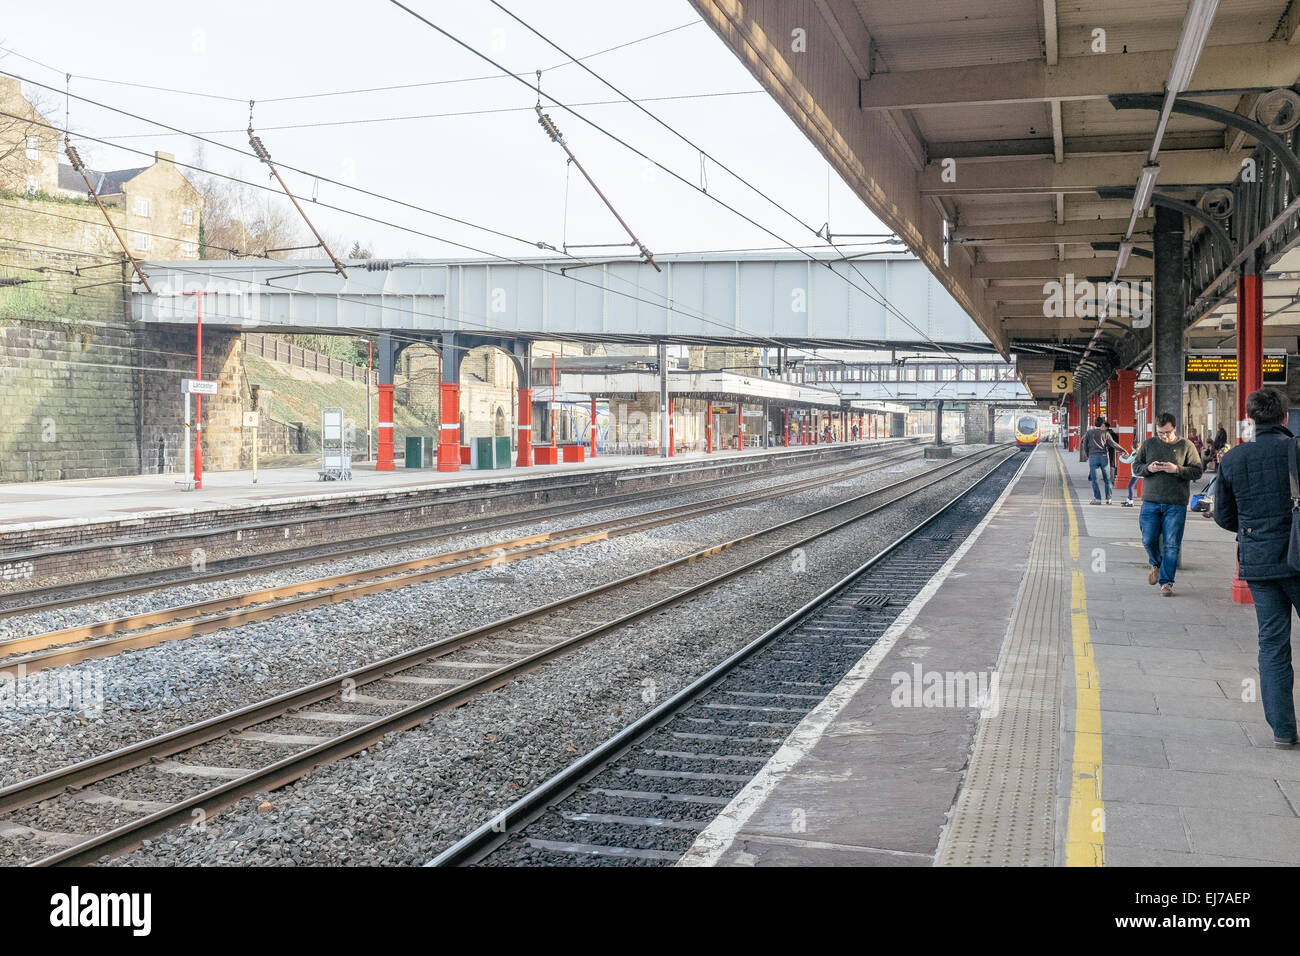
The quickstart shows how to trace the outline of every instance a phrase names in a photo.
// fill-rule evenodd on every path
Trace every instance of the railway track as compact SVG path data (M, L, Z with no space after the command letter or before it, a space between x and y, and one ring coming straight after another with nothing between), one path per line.
M208 816L250 794L279 788L324 764L365 749L392 732L416 726L438 711L456 707L588 642L742 577L749 570L917 495L936 484L973 469L993 469L1015 453L1000 447L957 459L922 475L912 476L836 504L521 613L151 739L0 789L0 831L32 834L64 849L36 861L43 865L93 863L104 855L124 852L167 829ZM107 825L98 833L41 834L22 817L25 810L59 813L63 801L103 808ZM153 792L159 777L195 782L188 796L168 803L133 797ZM243 763L230 755L244 744L254 744ZM258 760L267 751L294 751L278 759ZM727 567L716 566L724 554L734 557ZM90 789L111 780L107 791ZM213 779L224 781L203 790Z
M470 533L486 532L521 524L538 522L592 511L593 501L585 499L565 504L521 510L485 518L436 523L429 527L386 534L344 538L330 545L318 541L244 555L215 559L205 563L204 570L195 572L189 559L179 567L141 570L36 588L0 590L0 619L136 595L170 585L215 582L261 572L286 570L328 560L372 554L377 550L426 544ZM605 507L622 507L734 483L734 476L684 481L659 490L631 492L605 499ZM919 446L907 438L901 446L872 446L886 450L886 456L872 461L898 460ZM413 504L380 508L397 514L419 511L421 516L437 506ZM807 463L798 462L789 464L775 463L766 474L805 471ZM211 534L223 534L240 529L223 529L191 536L196 542ZM301 523L299 519L282 522L286 530ZM129 542L139 546L151 539Z
M204 601L0 641L0 657L6 667L22 665L28 673L139 649L429 581L623 536L717 512L753 504L854 479L919 456L913 449L838 471L768 487L513 539L281 586L216 597ZM296 559L278 566L282 568L320 562L322 558Z
M1014 456L799 610L431 860L430 866L499 865L583 865L662 866L677 862L706 827L779 748L787 736L861 658L972 530L1022 464ZM990 481L999 472L1008 482Z

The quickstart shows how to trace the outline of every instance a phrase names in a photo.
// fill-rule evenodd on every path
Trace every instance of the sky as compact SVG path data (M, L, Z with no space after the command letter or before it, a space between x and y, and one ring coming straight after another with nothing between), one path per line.
M146 165L156 149L175 153L176 159L263 185L270 185L265 167L222 146L248 151L249 98L254 100L253 124L274 160L314 174L285 173L295 193L397 225L389 226L309 204L307 212L328 237L369 246L380 258L540 254L535 244L627 243L626 235L575 169L567 172L565 154L538 126L533 92L388 1L271 3L233 0L217 5L134 0L130 15L97 16L94 30L50 30L50 23L75 24L85 15L84 3L12 4L0 29L0 70L54 86L57 93L24 86L43 97L55 124L68 123L84 158L98 170ZM778 233L777 240L556 106L545 105L578 158L641 240L655 253L818 245L814 231L829 220L834 233L887 233L685 0L645 3L536 0L502 0L505 6L576 57L659 34L585 62L632 98L734 95L647 101L648 109L797 215L809 230L706 160L702 178L700 153L625 102L574 108L657 161ZM415 11L532 82L541 67L543 89L567 105L622 98L486 0L405 0ZM214 140L209 145L104 107L117 108ZM449 222L433 211L515 235L516 241ZM317 93L425 83L411 88L319 97ZM315 178L353 185L421 209L412 209ZM103 108L63 96L67 72L72 93L104 104ZM170 87L187 93L164 92L126 84ZM113 147L77 137L108 139Z

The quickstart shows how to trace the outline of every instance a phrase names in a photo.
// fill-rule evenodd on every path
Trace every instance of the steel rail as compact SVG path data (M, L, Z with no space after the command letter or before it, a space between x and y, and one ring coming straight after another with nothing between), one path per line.
M636 533L656 527L837 483L865 475L916 456L904 453L838 472L693 503L426 557L280 586L214 598L190 604L23 637L0 641L0 654L6 666L24 665L29 672L100 658L270 618L468 572Z
M920 486L710 578L680 590L424 700L207 791L40 860L31 865L80 865L138 846L141 841L191 819L195 808L211 814L252 793L273 789L295 780L322 764L365 750L388 734L416 726L438 711L459 706L474 696L515 680L518 676L605 633L673 605L733 579L744 572L907 499L932 486L998 456L1011 457L1004 445L967 457L924 476L931 479ZM342 687L359 686L431 660L462 645L624 585L700 559L842 506L836 505L780 524L599 586L582 593L388 659L89 760L0 789L0 812L10 812L199 745L336 696ZM916 480L914 476L868 494L876 495Z
M431 867L472 865L498 849L511 835L524 829L548 809L568 796L630 750L670 718L701 696L720 680L775 640L797 627L823 606L833 600L882 561L962 501L992 475L1003 462L995 467L936 511L875 554L863 564L768 630L583 756L548 779L491 819L444 850L424 865ZM1011 478L1013 483L1028 464L1029 455Z
M227 557L209 563L209 571L188 574L184 579L150 580L183 571L185 566L147 570L21 590L0 591L0 619L134 595L179 583L190 584L218 581L270 570L282 570L336 558L375 552L376 548L403 547L461 534L494 530L529 521L546 520L591 510L593 501L586 499L569 504L517 511L502 516L443 523L379 538L360 536L340 540L345 547L329 550L330 542L315 542L282 549L268 549L253 555ZM181 534L169 533L155 538L104 542L103 550L170 540L189 540L268 527L290 526L357 515L355 511L332 515L304 516L294 519ZM682 482L667 488L616 495L600 507L616 507L649 501L736 480L725 476ZM432 507L429 503L386 506L373 512L399 514ZM80 588L90 588L107 584L128 586L42 600L42 595L61 595ZM805 467L809 464L801 460L792 463L776 462L765 473L779 473ZM892 449L899 446L870 441L857 447L864 449ZM254 563L258 557L286 555L284 560ZM912 439L904 439L903 450L918 447ZM466 497L450 503L484 500ZM229 563L241 566L224 569ZM889 455L895 459L906 455Z

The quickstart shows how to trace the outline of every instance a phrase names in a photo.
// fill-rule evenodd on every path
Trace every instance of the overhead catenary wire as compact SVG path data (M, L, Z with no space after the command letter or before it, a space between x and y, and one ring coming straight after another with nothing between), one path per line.
M259 102L274 103L403 90L502 79L497 73L479 76L453 78L412 83L261 98ZM125 80L69 73L68 77L82 80L235 103L245 103L250 98L190 90ZM587 60L668 35L704 23L699 18L685 23L584 55L580 60ZM64 71L8 47L0 47L1 51L64 76ZM550 71L570 65L568 60L544 69Z
M543 243L537 243L490 228L477 225L455 217L409 203L349 184L343 183L282 163L285 168L306 176L312 176L326 182L401 206L436 216L493 234L538 247L544 247ZM252 158L258 157L241 149L185 131L161 122L81 96L75 96L78 100L181 134L190 136L202 142ZM678 174L579 113L547 94L547 98L598 131L697 191L702 190ZM472 251L485 255L493 254L464 243L460 243L389 222L353 212L331 204L318 202L317 204L363 218L429 238L433 238ZM799 252L804 252L798 246L764 226L734 207L712 195L704 193L708 197L743 219L785 244L789 248ZM809 255L810 260L826 265L832 273L849 285L884 307L889 308L889 304L885 298L873 295L854 283L846 276L834 270L830 264ZM177 165L211 174L229 180L262 189L268 189L265 185L252 183L226 174L216 173L193 165L178 162ZM957 361L954 356L919 329L896 310L893 311L908 325L950 357ZM82 135L81 138L94 142L98 142L131 152L146 156L151 155L143 151L106 142L101 138ZM511 76L507 70L495 61L459 40L453 37L456 42ZM0 74L8 75L43 88L50 89L47 85L19 75L0 70ZM519 77L515 77L518 81L537 94L539 101L543 94L541 90ZM757 336L779 347L780 343L765 336ZM849 263L856 273L865 279L860 270L853 264ZM732 329L735 323L716 323ZM520 261L510 257L499 257L515 262ZM430 23L437 30L445 34L447 32ZM396 5L405 9L397 0L392 0ZM416 14L413 14L426 23L430 22Z
M539 98L544 97L556 106L568 112L591 127L689 187L706 196L757 228L797 250L799 247L720 198L649 156L626 141L575 110L508 69L494 59L404 4L399 0L389 0L393 4L462 48L483 60L537 94ZM813 261L824 266L889 311L893 311L897 317L938 349L960 364L958 359L903 315L876 289L879 299L857 286L846 276L835 272L831 263L809 257ZM574 58L551 40L497 3L493 0L494 4L555 49L576 62ZM694 143L644 108L637 105L645 112L693 147L699 149ZM581 63L585 69L627 100L633 102L627 95ZM855 264L848 262L856 273L875 290L875 288ZM755 187L749 186L773 204L780 206ZM787 214L802 222L787 210Z
M549 272L545 266L523 260L516 257L495 254L479 247L438 235L328 203L318 201L316 205L334 210L354 217L444 243L501 261ZM770 337L736 326L734 320L725 320L689 310L684 310L671 303L666 296L661 297L662 301L656 302L604 285L597 284L565 272L559 272L562 278L641 302L694 318L730 331L746 332L754 338L779 347L780 343ZM278 194L277 190L264 184L252 182L233 175L217 172L200 166L173 160L174 165L200 172L256 189ZM357 187L346 187L385 200L435 215L443 215L396 199L392 199ZM443 216L465 225L501 235L506 235L494 230L452 217ZM78 134L78 138L93 142L102 142L99 138L85 134ZM147 152L129 147L117 147L144 156L151 156ZM244 151L218 143L213 144L246 155ZM87 101L107 109L126 113L113 107L104 106L94 101ZM54 129L50 124L33 122L33 125ZM591 263L591 261L570 256L577 263ZM16 115L0 110L0 115L12 116ZM294 169L306 176L313 175L308 172ZM517 237L510 237L522 242L528 242ZM630 280L620 280L630 285ZM285 168L295 169L286 165Z

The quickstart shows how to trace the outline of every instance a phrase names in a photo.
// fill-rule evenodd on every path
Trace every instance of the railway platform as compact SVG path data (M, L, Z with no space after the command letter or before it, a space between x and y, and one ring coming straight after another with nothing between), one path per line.
M316 467L296 467L260 470L256 485L249 470L204 473L202 490L183 490L179 474L144 475L6 484L0 497L0 534L60 523L89 523L155 516L162 512L212 512L287 503L347 499L433 489L496 487L559 475L591 476L612 473L694 471L728 463L773 461L865 447L883 447L893 442L920 441L924 435L909 439L877 439L866 441L706 453L692 452L663 458L640 455L601 456L580 461L520 468L442 472L430 468L377 471L373 463L354 463L350 482L321 482Z
M1233 536L1199 515L1189 514L1175 596L1166 600L1147 581L1147 564L1137 529L1139 508L1091 507L1086 465L1051 445L1038 448L986 519L819 707L806 717L775 756L696 840L681 865L888 865L1139 866L1282 865L1300 863L1300 753L1275 749L1259 702L1255 610L1230 600L1235 554Z

